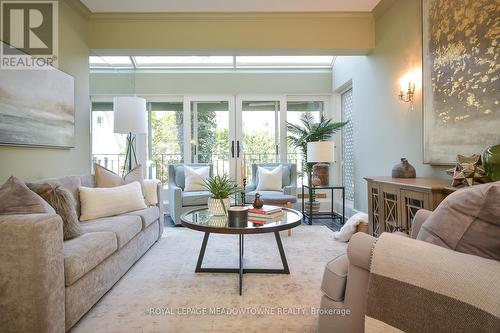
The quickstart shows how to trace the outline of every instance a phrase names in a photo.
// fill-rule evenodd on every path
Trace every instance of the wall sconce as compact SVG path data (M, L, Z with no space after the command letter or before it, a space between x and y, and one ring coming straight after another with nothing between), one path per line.
M401 78L399 82L400 84L400 91L398 95L399 99L400 100L404 102L409 102L413 104L417 77L417 73L416 71L412 71L407 73L402 77Z

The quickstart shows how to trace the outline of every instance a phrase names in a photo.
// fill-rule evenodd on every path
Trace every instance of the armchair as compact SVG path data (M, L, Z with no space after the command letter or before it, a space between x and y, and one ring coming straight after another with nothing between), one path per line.
M328 263L325 268L321 289L323 293L320 306L321 310L318 325L318 332L346 332L353 333L365 331L366 308L373 247L376 246L376 238L364 233L356 233L351 239L347 249L347 253L339 256ZM422 265L429 271L439 271L443 268L442 257L445 253L449 257L450 268L455 272L455 280L436 282L436 285L454 283L457 290L467 285L483 285L485 289L492 284L475 281L465 283L459 277L468 276L467 267L480 267L486 265L500 272L500 265L490 264L495 261L472 255L467 255L422 241L415 240L424 222L431 216L432 212L422 209L417 212L413 221L411 235L396 233L400 237L400 243L412 248L415 253L415 258L408 257L408 261L413 260L414 265L407 263L408 267L401 266L401 270L407 270L415 265ZM349 315L343 316L330 314L336 310L350 311ZM481 290L487 294L498 295L495 286L491 286L491 290ZM484 276L494 276L495 273L484 271ZM470 290L464 290L463 294L474 293ZM429 253L436 253L435 257ZM428 304L432 304L430 300Z
M181 214L191 209L200 208L207 206L207 201L210 196L209 191L200 191L186 192L184 191L185 185L185 179L184 166L186 165L195 169L202 167L209 166L210 168L209 175L213 176L213 168L212 164L200 163L193 164L177 164L169 165L169 183L168 187L169 197L169 207L170 215L176 226L181 224L180 218Z
M260 191L258 192L266 204L270 204L282 206L296 202L297 178L297 169L296 164L286 163L268 163L264 164L252 164L252 179L251 184L247 185L245 189L246 194L245 199L246 203L252 203L257 192L256 190L258 183L258 173L257 171L259 166L271 170L280 165L283 167L282 182L283 187L281 191Z

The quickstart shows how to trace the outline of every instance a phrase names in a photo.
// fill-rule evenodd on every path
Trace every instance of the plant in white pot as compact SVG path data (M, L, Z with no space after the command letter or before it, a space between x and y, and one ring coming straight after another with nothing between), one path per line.
M222 175L216 175L205 180L203 186L211 193L211 197L209 198L207 203L209 211L214 215L227 215L227 210L230 205L230 201L229 197L233 194L239 191L238 187L234 185L233 181L231 179L226 173Z

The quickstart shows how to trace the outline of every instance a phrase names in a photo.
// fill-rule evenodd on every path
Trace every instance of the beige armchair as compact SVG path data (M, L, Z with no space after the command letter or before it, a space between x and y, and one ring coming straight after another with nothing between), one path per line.
M369 274L370 268L370 261L371 251L376 238L363 233L356 233L351 239L347 249L347 253L339 256L331 261L326 265L321 288L324 294L321 299L320 311L318 332L322 333L331 332L346 332L351 333L364 332L365 308ZM415 238L421 226L432 212L425 210L419 210L415 217L410 237ZM338 311L341 309L345 311Z

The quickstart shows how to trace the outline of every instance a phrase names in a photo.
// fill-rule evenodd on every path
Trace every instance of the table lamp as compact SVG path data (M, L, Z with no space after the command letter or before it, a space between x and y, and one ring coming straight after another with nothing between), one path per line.
M329 162L334 162L334 142L328 141L319 141L315 142L307 142L307 163L315 163L314 168L316 176L320 179L320 185L328 185L328 172ZM309 179L310 183L313 179Z
M136 141L136 134L147 134L147 122L146 101L144 98L134 97L115 97L113 101L114 117L114 133L127 134L127 143L125 163L123 169L123 175L126 171L130 171L137 164L137 160L135 147Z

